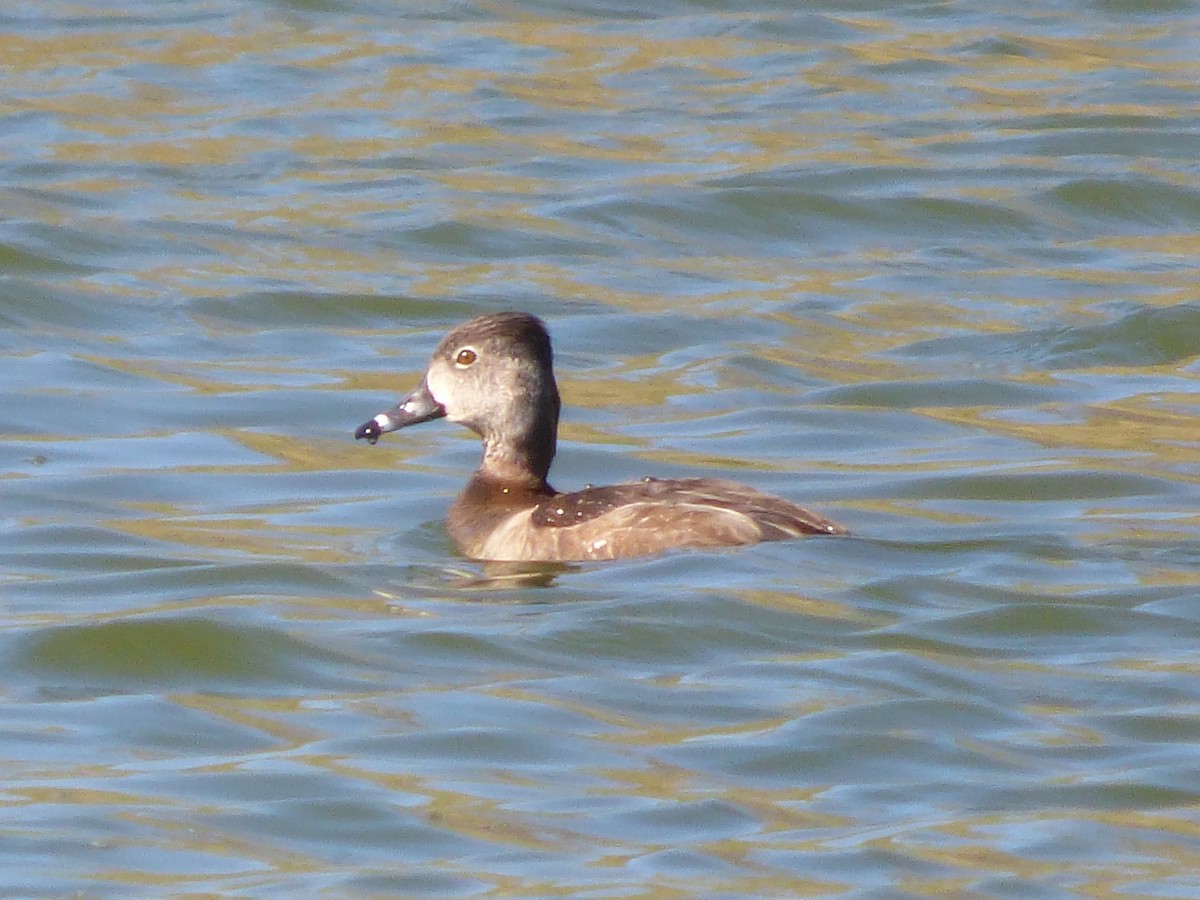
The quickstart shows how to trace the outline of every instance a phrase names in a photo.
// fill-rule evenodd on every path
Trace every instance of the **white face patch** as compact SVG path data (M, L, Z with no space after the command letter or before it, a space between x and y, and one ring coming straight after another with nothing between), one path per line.
M449 374L444 367L437 365L432 365L426 373L426 386L430 395L437 403L445 405L443 398L449 396L451 392L451 385L446 382Z
M383 431L388 431L393 430L394 424L391 418L384 413L380 413L373 418L373 420L379 427Z
M464 400L470 402L470 394L462 389L458 371L440 360L435 360L427 371L425 378L426 389L433 400L445 409L447 421L460 422L464 414Z

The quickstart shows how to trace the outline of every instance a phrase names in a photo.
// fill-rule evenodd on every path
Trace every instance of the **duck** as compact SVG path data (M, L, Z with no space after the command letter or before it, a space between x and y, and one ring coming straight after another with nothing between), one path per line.
M554 373L551 339L545 323L533 314L511 311L478 316L455 327L437 344L421 382L395 406L376 415L355 430L355 438L375 444L383 434L441 418L466 426L482 439L482 463L447 512L447 532L462 555L478 561L563 563L650 556L674 550L730 548L815 535L847 535L844 526L789 501L729 480L705 477L667 479L653 477L607 486L592 486L566 493L553 489L547 479L556 451L561 402Z

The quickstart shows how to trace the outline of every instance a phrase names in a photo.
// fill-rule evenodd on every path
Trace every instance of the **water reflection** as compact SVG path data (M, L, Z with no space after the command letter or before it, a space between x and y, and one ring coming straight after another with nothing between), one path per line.
M0 348L0 526L6 841L0 893L455 895L726 895L1195 893L1196 490L1193 431L1197 334L1196 52L1189 4L865 8L580 4L449 5L436 13L368 2L260 5L47 3L0 18L9 106L0 135ZM437 429L362 454L348 436L360 413L412 386L447 324L513 306L552 320L567 408L555 483L570 487L653 475L726 475L831 510L857 537L590 566L483 566L455 560L440 522L478 451L471 437Z

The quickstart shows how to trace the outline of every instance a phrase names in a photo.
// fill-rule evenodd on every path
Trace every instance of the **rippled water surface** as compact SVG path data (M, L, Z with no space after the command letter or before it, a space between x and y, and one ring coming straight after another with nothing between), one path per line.
M0 380L1 663L0 895L51 897L1194 897L1200 895L1200 582L1197 390L1200 371L1200 8L1193 2L822 4L678 2L45 2L0 12ZM351 431L414 384L441 333L471 315L512 307L544 316L554 333L566 410L554 482L560 489L653 475L718 474L803 502L851 526L854 536L542 571L522 581L455 556L441 519L479 454L469 433L441 422L356 446Z

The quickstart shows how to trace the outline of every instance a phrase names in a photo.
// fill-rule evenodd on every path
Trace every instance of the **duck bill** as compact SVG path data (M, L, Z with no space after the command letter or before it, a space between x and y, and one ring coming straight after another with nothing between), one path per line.
M359 427L355 433L355 439L366 439L373 446L382 434L445 416L447 411L431 394L423 378L418 387L393 408L377 415Z

